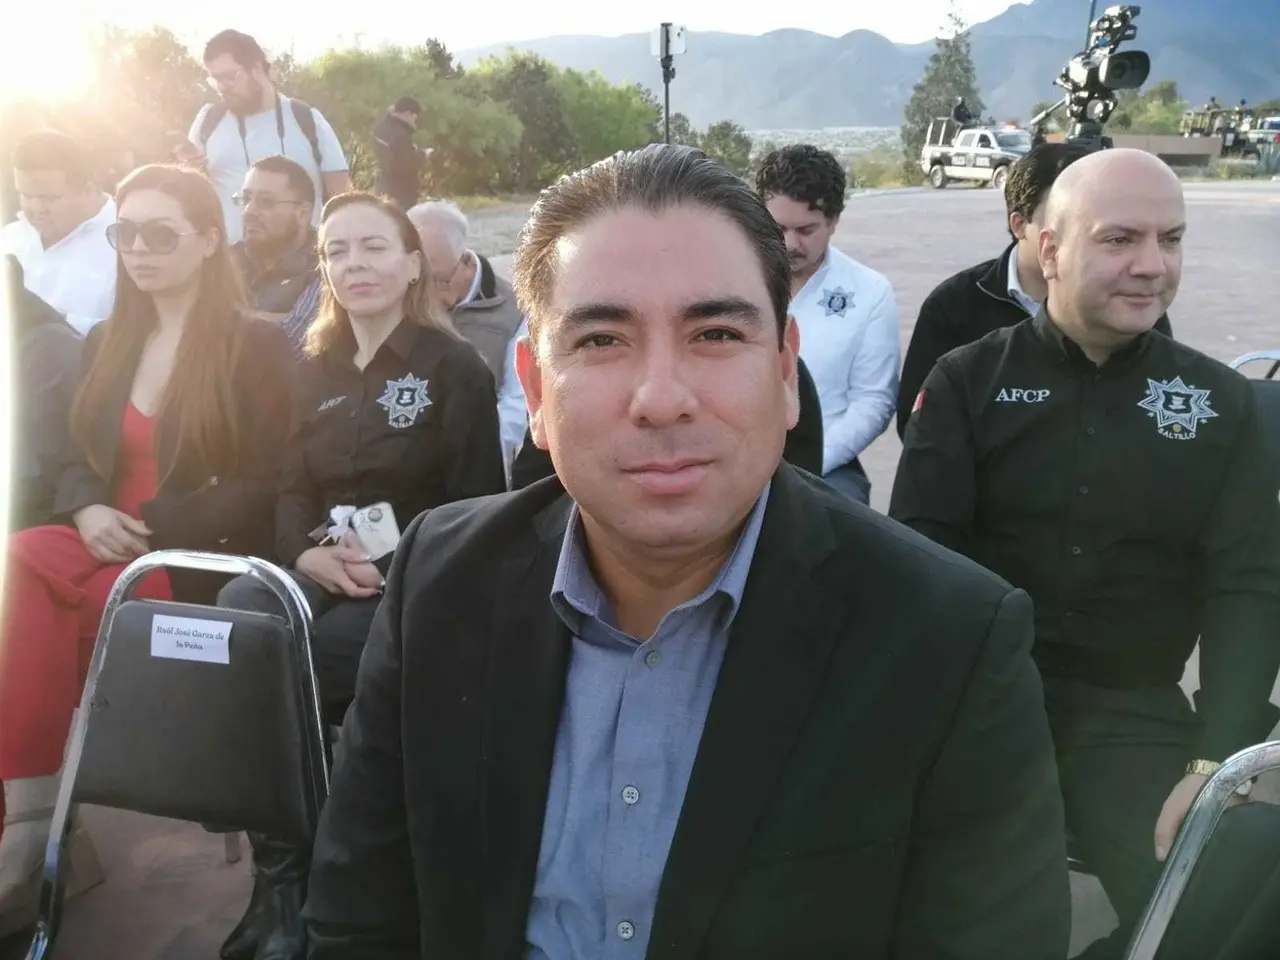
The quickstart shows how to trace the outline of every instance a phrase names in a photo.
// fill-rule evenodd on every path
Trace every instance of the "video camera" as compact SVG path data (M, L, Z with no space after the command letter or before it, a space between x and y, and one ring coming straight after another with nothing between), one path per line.
M1150 56L1144 51L1118 52L1119 44L1137 38L1137 25L1133 22L1142 10L1136 4L1108 7L1091 26L1087 49L1071 59L1054 83L1067 92L1063 99L1035 117L1031 122L1034 128L1063 106L1073 121L1065 141L1094 150L1112 147L1111 139L1102 135L1102 126L1110 117L1117 105L1115 91L1141 88L1150 74Z

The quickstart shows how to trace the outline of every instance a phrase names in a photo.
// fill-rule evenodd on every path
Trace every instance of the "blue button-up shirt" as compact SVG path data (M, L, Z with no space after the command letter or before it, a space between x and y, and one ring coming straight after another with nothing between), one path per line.
M741 601L763 519L768 492L766 487L718 578L695 598L666 613L651 638L642 642L618 629L608 603L587 566L578 511L572 508L552 589L551 602L572 633L572 649L553 763L533 897L527 928L527 960L641 960L647 951L660 883L726 647L730 627Z

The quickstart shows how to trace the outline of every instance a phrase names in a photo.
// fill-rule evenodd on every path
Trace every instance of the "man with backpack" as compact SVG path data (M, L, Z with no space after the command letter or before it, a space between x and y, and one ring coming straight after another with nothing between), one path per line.
M312 221L317 225L324 200L352 188L349 168L340 141L323 115L308 104L280 93L273 84L265 54L254 37L229 29L214 36L205 47L203 61L210 81L222 101L200 108L187 138L203 160L203 167L218 191L227 225L229 242L236 243L243 237L243 216L234 199L253 163L268 156L281 155L300 164L312 179L316 192Z

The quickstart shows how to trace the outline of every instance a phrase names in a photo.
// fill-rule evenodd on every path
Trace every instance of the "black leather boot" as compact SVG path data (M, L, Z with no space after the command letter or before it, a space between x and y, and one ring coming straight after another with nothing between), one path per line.
M253 960L305 960L307 942L301 914L306 894L306 884L310 863L310 850L259 834L249 834L254 853L255 871L263 889L263 901L257 924L258 941Z
M224 942L218 955L224 960L254 960L259 940L259 932L266 903L266 885L255 869L252 893L245 914Z

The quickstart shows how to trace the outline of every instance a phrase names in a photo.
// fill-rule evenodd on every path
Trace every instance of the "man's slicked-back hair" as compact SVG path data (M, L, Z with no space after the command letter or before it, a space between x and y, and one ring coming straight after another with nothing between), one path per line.
M1067 143L1045 143L1036 146L1026 155L1011 166L1005 189L1007 214L1019 213L1025 220L1032 220L1035 213L1046 200L1055 181L1066 168L1089 153L1087 148Z
M601 214L632 208L657 214L676 207L701 207L729 218L741 229L755 250L774 312L781 346L790 300L791 269L781 230L750 185L698 149L681 145L653 144L635 151L621 152L563 178L542 192L522 232L513 267L513 280L520 308L528 316L531 338L536 345L539 330L548 317L558 265L559 241Z

